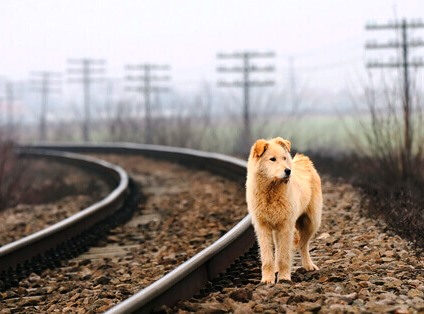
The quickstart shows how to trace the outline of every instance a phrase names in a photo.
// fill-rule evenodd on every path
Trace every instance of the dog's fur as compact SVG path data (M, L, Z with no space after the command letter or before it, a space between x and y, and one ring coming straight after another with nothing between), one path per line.
M291 141L278 137L270 140L260 139L252 146L248 161L248 168L246 186L246 197L248 208L258 240L262 265L262 283L272 283L279 280L291 280L292 251L295 246L299 248L301 254L302 266L309 271L319 269L311 260L309 253L309 241L321 224L322 201L321 180L310 159L302 154L296 154L293 160L290 154ZM292 173L287 174L289 168Z

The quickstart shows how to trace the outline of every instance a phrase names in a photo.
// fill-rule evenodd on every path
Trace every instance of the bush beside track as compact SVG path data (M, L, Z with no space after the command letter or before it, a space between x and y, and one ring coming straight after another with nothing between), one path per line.
M370 217L383 220L387 225L387 227L411 242L418 256L422 254L424 250L424 206L424 195L422 190L424 185L424 180L419 170L407 180L404 180L398 176L389 176L382 174L383 168L374 166L377 161L372 161L368 158L350 155L334 157L310 153L319 172L328 174L336 178L340 178L347 180L355 186L361 189L363 197L362 202L363 208Z

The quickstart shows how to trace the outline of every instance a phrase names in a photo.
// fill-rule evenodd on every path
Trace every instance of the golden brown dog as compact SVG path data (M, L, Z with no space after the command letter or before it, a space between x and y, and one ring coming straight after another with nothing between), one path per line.
M307 271L318 270L317 266L313 263L309 254L309 241L321 224L322 201L321 180L310 159L303 155L297 153L293 159L290 154L291 143L287 140L278 137L270 140L260 139L252 146L248 161L248 168L246 186L246 197L248 208L258 240L262 265L262 282L269 283L280 280L291 280L292 252L295 244L300 249L302 265Z

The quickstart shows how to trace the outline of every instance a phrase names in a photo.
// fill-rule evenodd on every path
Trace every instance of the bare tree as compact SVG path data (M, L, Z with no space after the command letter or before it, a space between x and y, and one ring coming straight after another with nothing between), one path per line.
M351 97L357 109L364 103L368 113L368 119L363 119L358 121L359 127L349 131L351 136L350 137L356 148L363 156L367 157L370 164L374 172L378 173L382 179L391 180L402 179L407 181L413 177L419 177L424 178L423 159L424 143L423 120L423 104L420 100L422 96L422 92L416 89L415 84L411 84L411 94L416 101L414 105L410 108L412 117L411 122L412 131L410 140L412 144L410 156L411 166L414 171L410 172L406 175L405 160L405 141L404 132L405 128L403 116L403 93L402 84L397 79L392 82L388 82L386 77L383 72L379 81L382 86L376 86L370 73L367 86L362 86L363 94L362 99L359 100Z

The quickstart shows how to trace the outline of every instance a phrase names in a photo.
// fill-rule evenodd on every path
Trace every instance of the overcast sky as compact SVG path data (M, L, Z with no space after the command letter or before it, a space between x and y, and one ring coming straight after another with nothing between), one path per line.
M215 82L216 78L215 68L219 63L215 53L243 50L275 51L277 55L273 62L277 65L276 79L283 82L287 79L288 57L293 56L297 74L311 84L314 88L343 89L350 80L355 80L363 70L364 58L364 43L367 38L385 39L384 34L365 32L364 26L368 21L385 22L396 17L419 18L424 17L424 0L336 0L277 0L273 1L227 0L223 1L213 0L141 0L137 1L117 0L69 0L0 0L0 75L14 80L27 79L30 71L47 70L65 72L67 59L85 57L106 59L108 75L116 77L124 77L124 64L146 62L167 63L172 66L173 84L181 87L205 80ZM424 38L424 30L413 33Z

